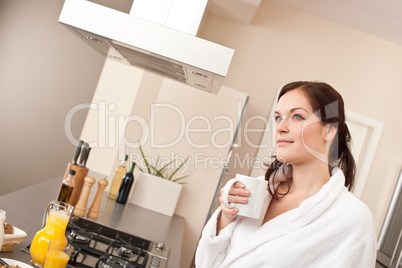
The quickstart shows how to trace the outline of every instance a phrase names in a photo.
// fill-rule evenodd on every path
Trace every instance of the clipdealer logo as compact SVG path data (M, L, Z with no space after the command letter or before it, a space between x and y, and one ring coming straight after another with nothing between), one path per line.
M149 122L142 116L135 114L126 116L113 113L118 109L114 103L107 104L104 100L97 103L87 103L79 104L70 109L65 118L64 126L66 138L73 144L78 144L78 139L73 135L71 127L73 118L76 113L82 110L91 110L88 114L87 120L97 121L97 135L96 139L88 142L91 148L114 148L117 146L121 146L129 148L138 148L139 144L143 145L149 141L152 148L170 148L176 145L184 139L190 147L197 149L205 149L211 147L219 149L226 148L232 144L235 136L236 130L238 129L239 135L243 135L248 146L259 149L262 148L267 148L269 144L254 144L249 137L249 133L261 133L270 132L271 128L268 126L264 129L256 129L250 128L250 124L254 121L262 121L264 125L268 124L268 120L262 116L253 116L246 121L243 129L228 115L217 115L211 118L204 115L194 115L188 118L180 108L174 105L167 103L152 104L150 107L150 118ZM160 142L157 138L156 132L161 123L158 114L169 113L174 117L176 129L173 139L167 142ZM126 129L129 124L136 124L137 129L141 129L140 139L133 143L126 135ZM191 137L194 134L204 134L209 136L209 140L205 142L205 136L202 143ZM241 115L241 102L238 105L238 115ZM241 146L240 138L238 144Z
M116 104L100 101L96 103L82 103L71 108L65 118L64 126L67 139L73 144L77 144L79 139L74 136L71 128L73 117L77 112L88 110L87 121L91 121L95 129L84 130L91 131L92 140L88 141L90 148L118 148L119 159L123 159L127 149L137 149L147 143L154 149L174 148L174 146L184 141L188 146L200 151L190 155L188 163L192 162L195 168L209 166L213 168L225 167L229 160L227 156L222 158L206 155L205 149L211 148L222 149L230 147L234 141L236 132L244 138L245 143L252 148L267 148L275 143L267 144L254 144L248 136L253 133L259 133L270 132L271 128L267 119L262 116L254 116L250 118L241 127L236 120L241 117L243 110L241 102L237 103L237 114L233 119L230 115L221 114L209 117L203 114L188 116L177 106L167 103L151 104L150 109L150 116L148 120L137 114L126 116L119 113ZM251 157L248 153L241 159L236 153L234 157L239 166L254 165L263 161ZM160 135L155 135L160 131L164 131L167 122L160 122L166 119L166 113L174 122L174 129L169 130L169 139L160 139ZM253 128L249 127L255 120L263 123L264 129ZM133 141L133 136L126 135L135 126L137 140ZM130 153L130 159L139 161L140 157L135 153ZM181 157L177 155L169 155L170 161ZM241 146L242 139L238 138L237 144ZM152 162L157 159L147 159Z

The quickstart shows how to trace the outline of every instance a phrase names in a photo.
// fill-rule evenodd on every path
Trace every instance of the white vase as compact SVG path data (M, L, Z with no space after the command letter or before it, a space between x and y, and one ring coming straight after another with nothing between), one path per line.
M130 203L151 210L171 217L174 214L176 206L178 202L182 188L182 185L159 177L146 173L141 172L135 179L135 183Z

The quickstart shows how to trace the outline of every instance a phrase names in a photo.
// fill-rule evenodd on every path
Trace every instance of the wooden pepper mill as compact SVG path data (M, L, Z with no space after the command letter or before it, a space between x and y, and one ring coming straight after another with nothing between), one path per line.
M103 179L99 179L98 184L98 188L92 204L88 212L87 216L95 218L97 218L99 213L101 201L102 199L103 193L105 189L108 184L108 182L104 177Z
M91 188L96 181L96 179L92 177L88 176L86 176L84 180L84 185L82 190L81 195L75 208L73 213L77 216L85 216L85 215L87 208L87 204Z

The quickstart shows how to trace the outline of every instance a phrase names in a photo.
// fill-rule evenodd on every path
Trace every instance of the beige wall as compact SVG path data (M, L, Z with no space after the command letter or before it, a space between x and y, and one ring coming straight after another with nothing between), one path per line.
M0 195L64 174L68 162L72 159L74 147L65 136L64 123L66 116L71 108L81 103L90 102L94 93L104 61L104 58L79 39L71 32L57 21L64 1L60 0L49 1L45 0L0 0L0 120L2 130L0 136ZM80 110L73 117L71 128L73 135L78 139L88 110Z
M263 115L268 117L278 87L295 80L320 80L331 84L343 95L347 109L385 123L382 135L367 181L366 186L361 199L367 204L373 213L377 233L379 233L402 162L402 143L399 137L402 129L398 115L399 103L402 98L402 77L400 73L402 66L402 47L398 45L312 15L269 1L263 1L251 25L244 25L212 15L207 18L202 33L202 37L235 49L234 58L224 85L237 90L245 92L251 97L244 122L254 115ZM257 153L256 149L246 143L243 135L240 148L235 150L241 160L250 152L251 158ZM252 167L242 166L231 167L231 175L238 173L248 174ZM248 139L257 144L261 138L262 133L248 133ZM265 129L262 122L254 121L251 127Z

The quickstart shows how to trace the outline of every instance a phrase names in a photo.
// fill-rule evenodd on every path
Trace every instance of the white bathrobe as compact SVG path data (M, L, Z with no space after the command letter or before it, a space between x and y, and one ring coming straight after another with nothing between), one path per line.
M220 231L218 237L216 234L217 218L220 212L220 207L214 213L204 228L196 253L196 268L254 268L268 267L279 268L290 268L294 267L303 268L310 267L331 268L335 267L346 268L366 268L375 267L376 251L376 239L371 211L344 186L345 179L341 169L335 168L330 179L318 193L302 202L299 207L286 212L272 219L261 226L265 213L261 215L260 219L253 219L237 216L236 220ZM263 211L267 210L271 198L267 190Z

